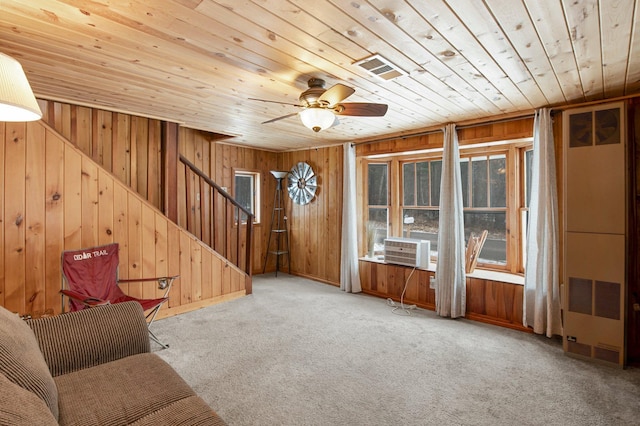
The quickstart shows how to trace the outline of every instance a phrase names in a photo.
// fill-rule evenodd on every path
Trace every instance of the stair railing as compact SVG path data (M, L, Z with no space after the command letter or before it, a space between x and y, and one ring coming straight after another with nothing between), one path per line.
M179 159L185 166L185 203L181 213L185 215L185 223L187 230L246 273L251 277L251 250L253 214L236 201L226 191L207 176L185 157L180 155Z

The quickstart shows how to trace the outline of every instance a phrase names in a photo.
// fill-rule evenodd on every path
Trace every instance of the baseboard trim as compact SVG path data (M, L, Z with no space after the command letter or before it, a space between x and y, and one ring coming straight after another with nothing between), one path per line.
M158 313L156 319L161 319L170 317L193 311L200 309L246 296L246 291L244 290L243 290L215 297L208 299L194 302L170 308L161 309Z
M464 318L475 321L512 329L524 332L530 333L534 332L531 329L520 324L509 323L495 318L480 314L467 312ZM386 299L390 298L399 303L400 298L370 290L363 290L362 293L381 298ZM415 305L420 308L435 311L435 305L421 303L413 301L404 300L404 303L408 305Z

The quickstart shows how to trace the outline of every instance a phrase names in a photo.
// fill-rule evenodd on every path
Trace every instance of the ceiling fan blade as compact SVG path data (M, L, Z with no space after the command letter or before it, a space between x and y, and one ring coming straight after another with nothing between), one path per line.
M332 106L345 99L354 93L355 89L342 84L338 83L326 90L318 99L318 103L327 105Z
M290 105L298 107L303 107L303 105L285 102L268 100L255 98L248 98L246 99L251 100L265 102L274 103L286 105Z
M388 109L388 105L384 104L366 103L345 103L336 105L333 109L336 115L356 116L384 116Z
M289 114L284 116L282 116L266 121L265 121L260 124L266 124L270 123L284 119L297 115L298 115L297 111L296 113Z

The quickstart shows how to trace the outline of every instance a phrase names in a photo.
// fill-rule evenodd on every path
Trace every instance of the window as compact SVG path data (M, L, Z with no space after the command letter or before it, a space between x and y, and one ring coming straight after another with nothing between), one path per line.
M437 247L439 216L440 181L443 161L439 160L408 162L402 164L403 176L403 186L402 235L409 238L429 240L431 251L434 256L437 252Z
M494 154L461 158L461 172L464 212L465 240L468 241L471 234L478 236L482 234L484 230L488 231L486 240L478 259L478 264L492 264L504 266L507 264L507 169L506 154Z
M242 207L254 214L253 223L259 223L260 212L259 211L259 190L260 174L256 172L244 171L234 171L234 191L235 199ZM235 216L236 224L238 221L238 214L239 210L235 208ZM246 217L242 217L242 222L246 223Z
M487 238L478 259L478 267L517 272L523 272L525 244L529 200L532 150L530 139L513 142L498 142L485 147L461 146L460 165L466 242L472 234L479 236L487 229ZM442 166L442 151L433 149L429 152L398 154L364 161L368 175L365 195L369 226L374 222L376 229L376 248L381 251L384 237L388 235L429 240L433 258L437 255L437 246L439 219L440 185ZM398 188L402 193L394 194L390 188Z
M389 200L388 171L388 164L384 163L369 163L367 169L367 191L368 195L367 208L367 227L366 231L367 241L367 250L369 255L373 255L382 253L384 243L384 239L388 236Z

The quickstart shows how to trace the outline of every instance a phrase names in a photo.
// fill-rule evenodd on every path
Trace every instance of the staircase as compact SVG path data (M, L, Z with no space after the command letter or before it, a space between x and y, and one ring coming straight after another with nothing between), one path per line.
M224 189L214 182L185 157L180 155L179 160L184 167L185 189L185 199L180 214L184 215L187 230L243 271L251 277L251 250L253 215L231 197Z

